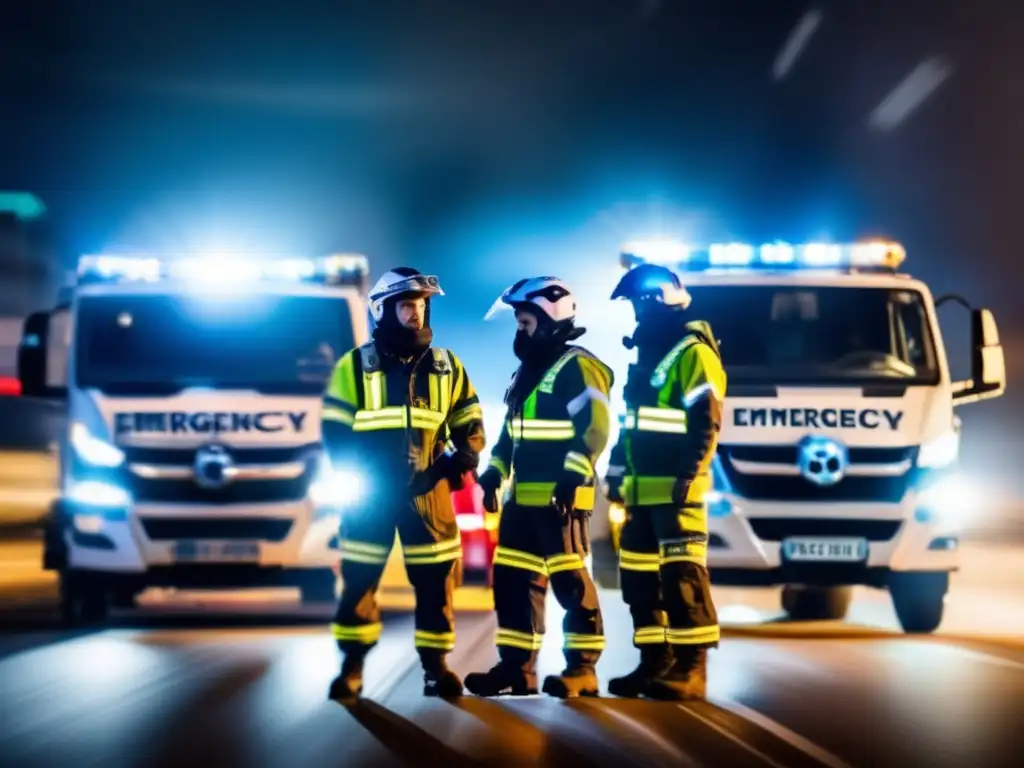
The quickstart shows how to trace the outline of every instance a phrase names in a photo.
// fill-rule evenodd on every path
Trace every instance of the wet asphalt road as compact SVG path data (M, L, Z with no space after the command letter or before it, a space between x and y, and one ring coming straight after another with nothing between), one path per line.
M424 699L412 645L411 616L405 611L388 613L383 641L370 658L364 702L348 709L325 700L327 687L337 668L336 652L324 626L326 606L297 617L287 602L212 603L195 608L158 605L116 617L104 630L67 632L56 627L51 600L42 588L29 599L6 599L0 617L0 766L403 765L852 766L886 765L1019 766L1024 752L1024 635L1005 619L1015 609L1024 623L1024 591L983 590L992 603L970 607L969 613L996 629L992 633L947 631L928 638L900 635L885 611L884 594L860 596L847 623L793 624L773 621L768 598L756 596L744 606L732 602L732 590L718 593L727 630L721 647L711 655L709 703L677 704L613 699L562 702L544 697L484 701L468 697L454 703ZM486 610L460 610L452 666L461 674L488 667L494 660L492 613ZM634 664L627 613L612 591L603 594L610 643L599 667L603 682ZM559 633L550 628L541 663L544 674L559 669ZM550 604L549 628L558 627L558 607Z

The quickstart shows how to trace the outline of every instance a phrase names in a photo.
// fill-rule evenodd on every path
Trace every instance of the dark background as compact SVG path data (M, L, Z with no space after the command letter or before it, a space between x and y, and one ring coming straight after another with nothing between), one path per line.
M447 295L435 305L439 340L459 350L487 401L499 399L513 363L508 324L478 322L499 291L525 273L560 273L580 290L591 347L621 366L623 318L602 304L618 275L615 247L631 234L657 229L699 240L890 236L907 246L907 270L927 280L936 294L955 290L998 313L1011 382L1005 399L965 408L971 468L1024 494L1018 475L1022 400L1015 385L1024 360L1024 315L1018 264L1024 195L1024 5L1010 2L835 2L649 0L255 3L91 1L6 4L0 16L0 188L31 190L45 201L66 255L115 247L237 248L290 253L360 250L371 256L375 275L397 262L440 273ZM871 113L918 64L937 56L950 74L904 121L885 131L872 126ZM808 10L818 10L821 22L786 77L774 79L773 63L794 27ZM965 312L943 310L956 372L963 373Z

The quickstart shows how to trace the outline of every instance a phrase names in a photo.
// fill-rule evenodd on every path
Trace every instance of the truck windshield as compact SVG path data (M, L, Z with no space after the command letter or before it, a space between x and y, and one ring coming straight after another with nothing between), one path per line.
M758 286L696 286L691 289L693 317L708 321L716 338L721 342L722 358L732 383L797 384L869 384L874 383L937 384L939 379L933 336L924 300L918 291L856 287Z
M75 381L80 388L97 388L109 394L169 394L186 387L235 388L280 394L320 394L337 358L354 346L351 314L346 299L338 297L252 295L229 300L171 295L81 297L75 319Z

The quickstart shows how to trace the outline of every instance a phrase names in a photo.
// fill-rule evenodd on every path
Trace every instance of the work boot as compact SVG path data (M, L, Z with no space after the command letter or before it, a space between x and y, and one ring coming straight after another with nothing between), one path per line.
M559 675L551 675L546 678L543 685L543 692L554 697L562 699L575 698L580 696L595 697L599 696L599 682L593 667L576 667L566 669Z
M662 645L647 645L641 647L641 660L636 669L626 675L611 679L608 685L609 693L615 696L627 698L638 698L642 696L646 696L653 680L666 673L673 665L673 657L671 647L667 644Z
M676 649L676 658L671 668L653 680L646 695L650 698L663 701L702 700L706 698L706 683L707 649L702 647L684 650Z
M340 675L332 681L329 692L329 699L341 703L353 701L361 695L363 681L363 665L361 660L346 658L343 663Z
M538 693L535 674L525 672L521 669L499 663L485 673L470 673L465 680L465 685L468 690L475 695L483 697L493 697L505 695L518 696L534 695Z
M424 673L424 696L448 699L457 698L463 696L463 682L455 672L449 669L445 664L437 668L427 669Z

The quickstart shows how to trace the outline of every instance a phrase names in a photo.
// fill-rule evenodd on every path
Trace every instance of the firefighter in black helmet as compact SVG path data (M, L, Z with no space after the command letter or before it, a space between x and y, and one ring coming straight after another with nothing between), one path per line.
M707 650L718 645L720 633L706 562L708 535L705 495L711 488L710 466L716 450L726 385L719 349L708 324L689 316L690 297L675 273L662 266L643 264L627 271L610 298L631 300L638 327L625 346L638 349L637 362L630 367L624 393L627 410L618 442L612 452L606 480L609 500L625 504L626 518L621 535L619 556L622 596L630 608L634 627L634 642L641 654L641 663L631 674L609 681L609 691L617 696L668 699L705 698Z
M398 529L408 575L416 594L415 643L425 672L425 696L461 696L463 683L444 661L455 645L453 593L457 561L461 558L461 544L450 494L467 472L475 470L485 443L481 411L475 391L460 360L449 350L432 346L428 304L432 296L443 294L436 278L405 267L386 272L369 292L369 305L374 322L373 341L345 354L336 365L323 399L323 442L334 466L357 470L365 480L362 504L344 514L340 539L343 588L332 629L344 658L341 673L331 685L330 698L342 701L360 695L364 659L380 637L382 626L375 595Z
M599 694L595 667L605 643L597 592L587 568L589 517L593 509L595 482L594 464L606 446L610 430L608 398L613 379L611 370L589 352L570 343L585 332L574 326L576 302L564 283L553 277L521 280L504 292L491 310L507 306L515 310L519 328L513 348L521 363L506 394L507 412L503 431L495 447L487 470L479 477L487 510L497 510L497 490L511 477L511 497L502 511L494 563L493 589L498 622L496 641L500 660L489 672L468 674L465 687L479 696L526 695L537 692L536 661L545 630L545 599L548 581L565 612L563 652L567 666L561 674L545 678L543 692L562 698Z

